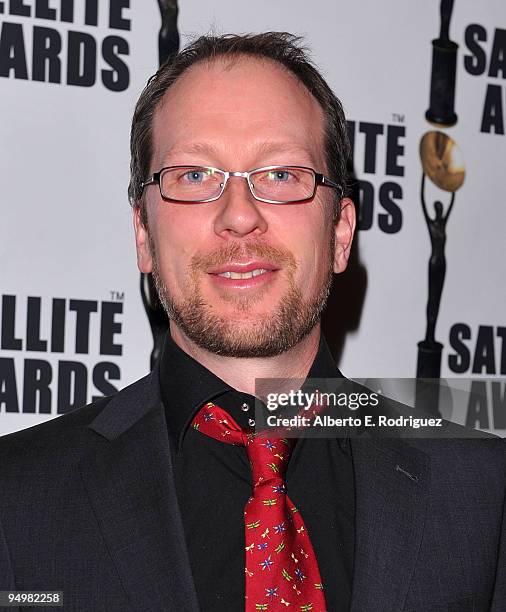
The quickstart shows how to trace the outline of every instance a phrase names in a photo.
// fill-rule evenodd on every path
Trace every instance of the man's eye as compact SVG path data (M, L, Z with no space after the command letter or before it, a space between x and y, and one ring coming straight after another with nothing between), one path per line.
M283 181L283 182L287 181L291 178L291 174L289 171L285 170L277 170L269 172L268 177L270 180L279 181Z
M183 179L189 181L187 182L199 183L203 181L204 179L204 174L206 174L202 171L197 171L193 170L185 173L184 172Z

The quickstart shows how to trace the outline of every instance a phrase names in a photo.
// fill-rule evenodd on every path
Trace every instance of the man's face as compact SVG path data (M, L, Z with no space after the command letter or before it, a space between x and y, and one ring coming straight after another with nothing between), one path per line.
M137 208L134 216L139 270L152 272L162 301L174 325L200 347L218 354L239 357L274 356L296 345L317 323L330 288L333 273L345 269L354 226L353 206L348 200L338 225L333 224L333 189L319 186L314 200L306 203L278 205L259 202L253 198L244 179L232 176L221 199L209 203L191 204L164 202L157 186L146 187L147 228L142 225ZM194 65L170 88L156 112L153 121L153 151L150 173L170 165L206 165L230 171L246 171L270 165L301 165L326 173L323 150L324 118L319 104L296 79L273 62L242 58L229 65L222 60ZM251 275L254 269L256 274L250 278L229 278L228 272Z

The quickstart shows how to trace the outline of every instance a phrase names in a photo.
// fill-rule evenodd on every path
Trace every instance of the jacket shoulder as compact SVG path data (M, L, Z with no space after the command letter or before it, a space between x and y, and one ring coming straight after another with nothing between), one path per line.
M44 449L69 449L69 447L78 445L86 429L104 410L113 401L127 401L132 396L138 396L146 386L149 374L114 394L103 397L68 413L30 427L0 437L0 466L4 465L11 459L18 458L28 453L33 454Z

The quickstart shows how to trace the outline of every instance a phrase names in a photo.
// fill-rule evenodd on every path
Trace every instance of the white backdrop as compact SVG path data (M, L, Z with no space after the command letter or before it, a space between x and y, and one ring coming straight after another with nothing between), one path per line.
M0 255L2 342L0 350L0 435L44 421L80 402L84 385L86 400L125 386L148 372L152 338L139 294L130 209L127 200L129 127L133 106L148 77L157 68L159 16L156 0L99 0L99 15L83 14L93 3L76 3L72 22L62 20L59 0L46 2L54 20L35 15L36 1L12 2L0 2L0 182L1 186ZM321 68L355 126L355 173L374 188L372 227L359 232L359 260L367 272L367 288L359 329L347 335L339 366L345 374L353 378L414 377L418 342L424 338L430 244L419 197L421 169L417 147L423 134L432 128L424 118L429 99L432 41L439 34L439 1L371 0L306 2L291 0L245 2L180 0L179 31L184 45L190 36L209 33L285 30L304 36ZM456 0L449 35L458 45L456 108L459 120L455 127L443 130L461 146L467 173L448 223L447 272L436 336L444 344L442 375L481 381L506 375L505 254L506 201L504 184L506 141L500 121L506 114L506 7L502 1ZM374 174L364 168L365 138L360 123L380 124ZM387 176L385 161L388 125L405 151L397 159L404 176ZM388 213L379 201L380 186L389 181L398 185L393 218L385 217L381 223L395 222L392 232L381 230L380 218ZM449 336L467 332L459 353L469 350L470 364L457 372L449 366L449 357L457 353ZM484 61L484 74L475 75L466 70L465 57L472 55L465 37L481 36L475 62ZM489 382L486 409L506 412L505 385L501 380L494 400ZM489 111L496 127L487 133L480 130L487 92L499 102ZM68 54L81 38L82 61L69 69ZM69 71L90 79L95 84L67 85ZM54 51L59 59L59 74L53 57L53 75L41 57ZM121 91L110 90L107 71L115 69ZM488 75L492 55L499 66ZM448 203L450 194L432 194ZM46 391L36 394L37 378ZM62 315L64 311L65 335L61 343ZM330 314L339 319L338 308Z

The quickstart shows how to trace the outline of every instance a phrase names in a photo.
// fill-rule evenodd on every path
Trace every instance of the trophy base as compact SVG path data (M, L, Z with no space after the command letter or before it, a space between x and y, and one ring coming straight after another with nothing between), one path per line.
M439 395L440 387L439 382L441 367L441 358L443 346L440 342L428 342L425 340L418 343L417 376L415 394L415 405L417 409L432 415L440 416L439 407Z

